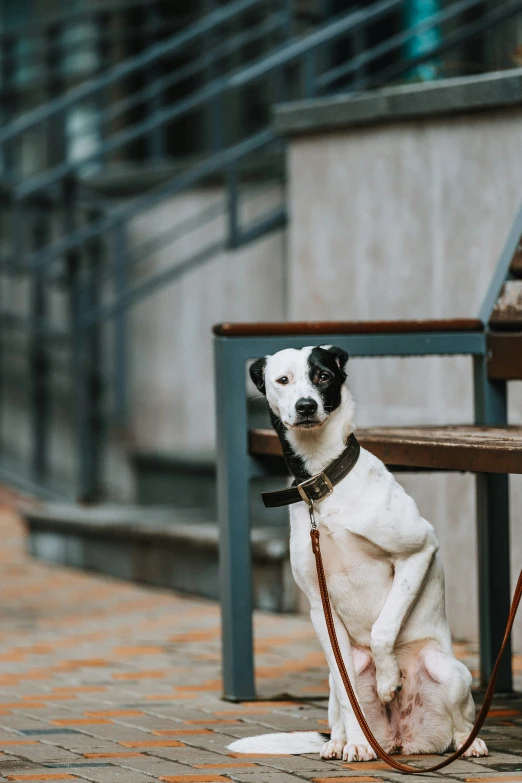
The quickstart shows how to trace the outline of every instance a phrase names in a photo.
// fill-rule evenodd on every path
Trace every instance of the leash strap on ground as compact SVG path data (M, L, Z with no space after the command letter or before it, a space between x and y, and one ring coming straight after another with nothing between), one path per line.
M423 774L439 770L454 762L466 752L478 735L488 714L494 695L500 662L509 638L522 594L522 569L519 576L512 603L503 640L492 673L482 706L474 726L468 738L461 748L439 763L428 768L420 769L398 762L383 749L374 736L365 718L357 699L343 661L334 625L320 548L320 537L319 530L313 526L310 532L313 552L315 556L317 572L324 613L330 640L339 671L352 707L362 730L368 742L376 754L392 767L401 772L409 774Z

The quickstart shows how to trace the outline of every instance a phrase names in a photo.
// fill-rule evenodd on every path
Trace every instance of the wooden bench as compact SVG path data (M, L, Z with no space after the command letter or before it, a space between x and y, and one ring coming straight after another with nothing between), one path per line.
M507 380L522 379L522 318L511 305L513 291L506 297L506 283L520 280L522 286L522 209L510 234L487 293L478 318L413 321L267 323L222 324L214 328L215 340L218 465L218 510L220 526L220 555L224 696L239 701L255 697L253 655L248 483L251 477L281 471L281 449L275 433L265 430L247 431L246 363L251 359L289 347L300 348L307 345L336 344L348 351L352 359L364 356L424 356L467 355L473 358L474 425L418 427L376 427L357 431L362 446L377 454L393 470L427 470L476 472L481 680L487 682L503 635L510 605L508 473L522 473L522 427L507 426ZM510 654L505 657L498 681L498 689L506 692L513 689Z
M361 446L374 454L392 470L451 471L482 473L522 473L522 426L512 426L503 428L465 425L449 425L445 426L385 427L359 428L356 433ZM274 431L263 429L254 429L249 432L249 455L256 457L283 457L279 439Z

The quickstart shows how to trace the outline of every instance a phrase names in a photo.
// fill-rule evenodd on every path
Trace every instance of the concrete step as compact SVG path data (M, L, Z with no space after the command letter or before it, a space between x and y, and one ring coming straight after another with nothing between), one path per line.
M149 507L158 505L181 509L205 509L208 517L216 519L216 465L211 455L192 456L187 454L158 452L135 452L130 458L135 478L135 501L140 505ZM275 466L280 475L267 477L253 478L250 484L250 518L255 520L255 525L281 526L286 531L288 520L288 509L284 507L279 509L265 509L261 499L261 492L280 488L286 485L288 473L285 464Z
M187 508L206 509L210 518L216 519L216 458L214 453L189 453L182 451L149 451L139 450L130 454L130 460L135 478L135 503L146 506L164 506L183 509ZM276 459L272 476L255 478L251 481L250 492L250 518L255 520L255 525L283 526L286 532L288 520L288 508L265 509L261 500L261 492L280 488L286 485L288 478L288 472L284 464ZM271 426L265 399L255 398L248 402L248 415L249 429L270 428Z
M23 515L29 531L28 548L34 557L50 562L107 574L114 577L148 584L213 599L218 599L218 526L205 509L146 508L135 506L101 505L94 507L83 507L73 503L49 503L37 508L26 509ZM253 569L254 601L256 607L267 611L286 612L298 611L299 596L290 571L287 529L274 527L252 528L251 537Z
M522 280L510 280L505 283L503 287L492 314L490 321L491 326L499 328L522 330Z

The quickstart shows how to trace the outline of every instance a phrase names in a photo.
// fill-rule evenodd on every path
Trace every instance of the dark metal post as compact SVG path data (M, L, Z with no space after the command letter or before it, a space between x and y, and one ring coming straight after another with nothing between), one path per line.
M12 77L15 65L14 58L15 51L13 38L9 36L3 38L0 54L0 76L1 80L0 89L0 116L2 123L7 124L12 118L14 107L13 81ZM14 219L10 230L8 220L10 215L14 210L10 194L6 193L1 195L1 203L0 228L11 233L11 245L12 257L1 272L2 278L1 282L3 288L8 271L14 267L14 251L17 234L13 227L15 223ZM15 164L13 142L5 142L0 149L0 163L4 180L8 181L12 177ZM5 378L6 371L5 352L5 343L1 343L0 348L0 436L3 431L3 418ZM0 309L3 304L0 298Z
M294 14L294 0L284 0L283 6L284 20L283 28L282 32L283 40L289 40L293 37L294 33L294 21L295 23Z
M96 498L98 488L92 483L96 472L93 463L96 457L92 435L90 430L92 417L88 388L88 375L87 368L89 359L87 345L87 333L82 323L83 317L86 310L87 289L83 288L81 251L74 249L66 253L66 265L69 294L70 342L71 350L71 373L73 381L73 392L72 415L77 467L77 493L79 501L88 502ZM64 233L69 234L74 230L76 221L76 184L73 178L63 180L64 228Z
M223 97L221 93L210 99L206 116L208 137L208 149L212 152L216 152L223 148L225 141L225 130L224 126L225 118L225 114L223 108ZM219 74L219 69L213 51L218 44L219 40L219 34L215 31L211 31L205 38L204 44L208 54L209 60L209 64L205 70L205 77L208 84L217 78ZM216 0L205 0L205 13L208 14L216 10L218 6ZM233 101L237 101L236 97Z
M119 308L114 320L114 385L115 411L118 422L122 424L126 421L128 409L127 404L127 320L125 308ZM125 224L121 223L115 227L113 235L113 278L114 300L119 303L124 296L127 286L127 251L126 228Z
M16 36L7 36L3 41L1 56L1 88L2 122L6 124L15 117L17 106L17 93L15 85L15 78L17 62ZM23 237L25 220L22 212L23 206L13 199L12 193L6 193L2 206L2 212L8 216L6 231L10 234L8 270L13 270L23 263L24 249ZM1 152L3 177L6 184L6 190L9 186L9 182L14 180L19 174L20 163L16 141L12 139L3 143Z
M33 448L32 465L32 475L35 482L40 483L46 478L48 470L48 452L50 421L49 350L44 330L46 314L45 271L42 267L34 270L31 280L31 338L29 364L30 368L30 382ZM33 246L36 253L48 243L48 216L42 210L37 208L34 218L33 235Z
M249 475L247 445L247 416L246 371L244 359L234 354L235 343L233 339L215 338L215 381L216 385L218 512L220 535L220 591L222 614L222 636L224 696L234 700L247 700L255 697L252 615L252 576L249 522Z
M47 49L45 59L45 65L47 69L47 91L49 100L62 95L64 88L64 78L62 58L63 52L63 28L61 24L55 23L47 29ZM67 144L65 124L65 114L61 111L47 123L47 160L41 163L45 166L51 166L61 162L67 158Z
M157 2L148 2L145 7L146 19L146 45L151 47L159 38L159 32L161 28L161 17ZM162 127L157 127L150 132L148 140L149 157L155 161L162 159L165 155L165 129ZM147 68L147 72L146 81L148 86L153 87L162 74L161 62L156 59L155 63ZM160 111L163 105L163 96L159 91L147 101L147 109L150 115L153 116Z
M102 481L103 447L105 442L106 426L104 411L104 384L101 327L98 321L87 326L87 333L83 338L85 345L85 400L86 408L83 418L86 423L86 439L87 449L85 470L86 476L87 497L91 500L99 500L102 493ZM87 245L86 269L87 275L83 312L96 312L100 305L100 277L103 255L103 240L98 236ZM94 210L88 217L91 222L96 222L100 215Z
M282 66L279 70L274 73L272 81L273 82L272 93L273 98L272 101L275 104L284 102L289 99L288 90L288 76L286 67ZM283 4L283 24L281 25L280 38L282 44L289 43L293 37L294 31L294 23L293 0L285 0Z
M476 475L477 532L478 544L480 652L480 667L481 685L487 685L503 636L509 612L510 596L509 499L509 478L507 474L487 473ZM506 382L489 380L487 373L487 360L485 356L476 356L474 360L474 391L475 423L480 425L503 426L507 425L507 395ZM513 687L512 676L511 646L508 645L500 669L496 689L501 692L511 692Z
M234 249L238 247L239 241L238 208L238 188L237 167L233 163L228 169L226 178L227 194L228 222L228 238L227 245L229 249Z
M103 10L96 13L94 20L96 40L97 73L100 74L110 65L110 32L111 16L109 12ZM107 100L107 90L99 90L97 97L97 107L98 115L97 122L99 143L103 143L107 129L105 126L105 120L104 116ZM99 162L105 162L103 155Z
M3 38L0 55L1 101L1 117L3 124L7 124L13 117L16 109L16 101L14 89L14 82L13 75L15 72L16 39L10 35ZM4 177L8 179L14 174L15 164L14 146L12 142L7 142L3 144L2 153L2 169Z
M316 49L309 49L304 56L304 64L303 62L304 69L303 76L304 82L303 89L305 98L313 98L315 94L316 64Z
M366 28L362 25L358 25L354 30L352 37L353 55L355 59L361 56L366 51ZM364 89L367 77L367 68L364 64L357 67L354 73L352 85L354 90L357 91Z

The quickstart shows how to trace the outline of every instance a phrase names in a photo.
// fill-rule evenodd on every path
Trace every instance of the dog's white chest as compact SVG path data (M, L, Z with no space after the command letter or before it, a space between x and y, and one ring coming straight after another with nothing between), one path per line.
M342 525L335 524L335 519L328 519L328 526L319 522L321 551L331 602L342 620L354 645L369 646L371 629L380 613L393 582L393 568L383 553L366 538L355 534ZM290 547L291 563L295 580L311 601L318 597L318 588L315 561L310 544L308 513L305 509L292 513Z

